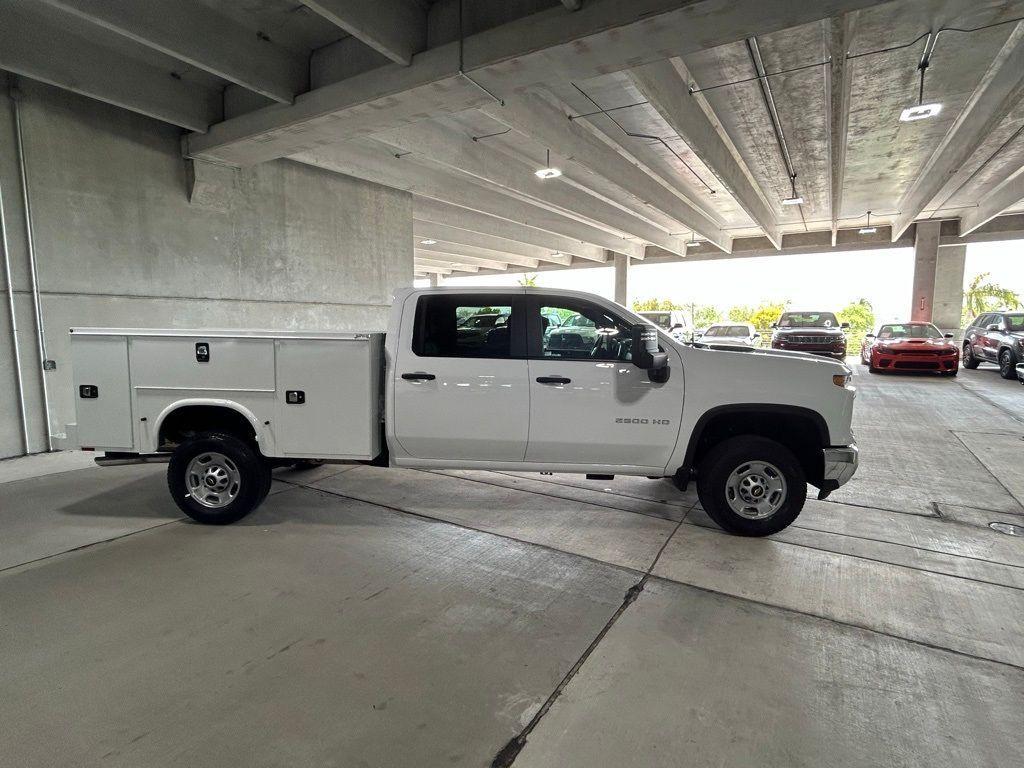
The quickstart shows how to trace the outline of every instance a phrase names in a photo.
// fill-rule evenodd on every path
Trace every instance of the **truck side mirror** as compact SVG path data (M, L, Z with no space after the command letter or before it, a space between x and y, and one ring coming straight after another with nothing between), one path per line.
M775 329L777 329L779 326L777 322L775 322L771 324L770 328Z
M668 353L659 351L657 330L652 326L646 323L639 323L632 326L632 336L631 355L633 364L642 369L650 371L656 371L666 368L668 363Z
M869 333L865 335L865 339L872 339L876 338L876 335L872 333Z
M851 327L850 326L849 322L842 322L840 326L841 329L848 329Z
M996 323L993 323L986 326L986 331L998 331L1000 330L1000 326Z
M945 333L943 338L950 339L954 338L954 334L952 333Z

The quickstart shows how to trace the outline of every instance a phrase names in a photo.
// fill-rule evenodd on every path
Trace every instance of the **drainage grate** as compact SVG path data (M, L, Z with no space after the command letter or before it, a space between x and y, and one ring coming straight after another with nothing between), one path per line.
M1014 536L1024 536L1024 526L1001 522L989 522L989 527L1001 533Z

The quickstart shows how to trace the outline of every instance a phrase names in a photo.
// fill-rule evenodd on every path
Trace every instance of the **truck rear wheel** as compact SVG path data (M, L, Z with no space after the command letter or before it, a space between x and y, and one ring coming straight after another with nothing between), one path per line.
M182 443L173 453L168 468L168 486L173 499L182 511L195 521L206 524L230 524L246 516L262 502L269 491L271 480L270 468L250 445L230 434L210 432L200 434Z
M697 491L702 507L719 526L730 533L747 536L764 536L780 532L795 520L805 503L807 488L805 474L799 462L789 449L777 442L760 436L746 435L728 439L712 448L698 466Z

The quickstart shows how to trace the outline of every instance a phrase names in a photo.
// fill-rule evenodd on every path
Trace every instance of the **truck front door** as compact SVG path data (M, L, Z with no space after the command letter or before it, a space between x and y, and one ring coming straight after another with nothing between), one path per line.
M529 294L527 322L530 389L530 428L526 462L561 464L665 467L675 446L683 403L683 377L676 354L670 352L670 365L675 367L667 383L652 382L647 371L633 365L629 355L633 323L593 302L575 298ZM557 328L548 328L544 318L555 312L564 320Z
M394 378L394 436L402 448L415 459L474 461L524 461L529 423L529 389L525 356L524 301L523 293L443 293L422 294L417 298L414 317L402 326L402 339L391 374Z

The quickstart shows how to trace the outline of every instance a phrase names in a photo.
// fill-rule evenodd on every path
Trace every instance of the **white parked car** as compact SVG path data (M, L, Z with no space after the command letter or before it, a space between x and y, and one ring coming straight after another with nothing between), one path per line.
M721 323L711 325L695 340L703 344L728 344L755 347L759 345L761 334L757 332L753 325L749 324L736 323L730 324Z
M658 310L656 311L640 311L639 315L669 334L678 341L685 342L691 341L693 337L693 329L686 315L680 310Z
M272 467L310 459L426 469L472 469L578 473L603 481L617 474L671 478L682 489L694 478L703 508L726 530L743 535L768 535L787 527L802 510L809 483L820 489L820 499L851 478L859 458L851 428L854 395L850 370L841 362L789 352L685 345L614 302L576 291L527 288L435 288L401 290L394 300L387 334L203 330L71 329L77 424L67 427L85 450L104 451L100 464L168 461L168 486L177 505L197 522L220 524L237 521L258 506L269 492ZM589 329L568 341L545 331L553 316L575 319L565 327ZM479 319L468 334L459 318Z

